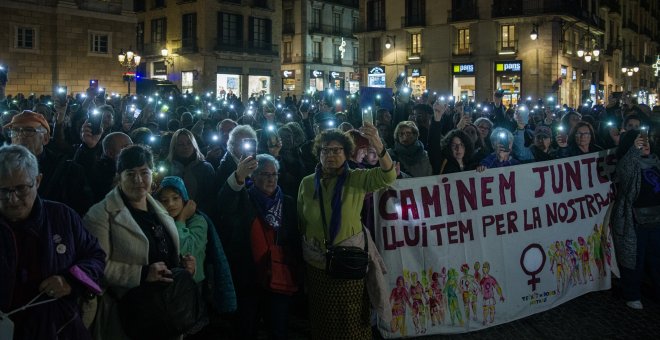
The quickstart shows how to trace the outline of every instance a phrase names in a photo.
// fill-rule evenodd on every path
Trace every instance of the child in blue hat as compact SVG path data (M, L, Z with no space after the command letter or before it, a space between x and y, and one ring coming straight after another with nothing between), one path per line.
M161 182L155 196L175 222L179 236L180 250L180 254L190 254L194 256L196 260L196 269L193 278L198 283L204 280L204 266L206 253L208 225L204 217L196 212L197 207L194 201L190 200L183 181L180 177L174 176L166 176Z

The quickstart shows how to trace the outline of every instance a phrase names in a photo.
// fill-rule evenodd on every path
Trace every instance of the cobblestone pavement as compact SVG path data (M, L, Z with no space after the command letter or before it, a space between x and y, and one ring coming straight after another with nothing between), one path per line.
M651 294L644 291L643 303L644 309L639 311L628 308L619 294L619 286L618 281L614 280L612 290L601 291L589 293L548 311L536 314L519 320L480 331L454 335L434 335L416 338L424 340L449 339L512 339L516 340L533 339L660 339L660 304L648 298ZM289 338L293 340L309 339L308 326L306 319L294 316L291 321ZM228 331L229 323L209 328L195 339L228 339L232 337ZM265 332L260 332L260 339L267 339Z

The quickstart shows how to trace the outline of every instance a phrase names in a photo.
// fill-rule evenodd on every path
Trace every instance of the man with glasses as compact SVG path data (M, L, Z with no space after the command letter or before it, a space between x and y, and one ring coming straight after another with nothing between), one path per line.
M12 144L21 145L25 147L36 156L39 164L39 171L43 177L38 190L40 197L66 204L75 210L80 214L84 214L91 205L91 193L86 181L84 170L80 165L45 147L49 143L51 130L45 118L40 114L26 110L12 118L11 122L3 127L8 131Z
M14 339L92 339L82 322L78 299L87 292L100 293L98 285L105 266L105 254L94 237L86 231L78 214L63 204L42 199L37 191L43 183L36 158L27 148L18 145L0 146L0 271L2 275L0 282L0 311L11 312L29 304L33 298L38 297L33 303L44 303L15 313L9 318L14 324ZM5 318L2 323L9 322Z

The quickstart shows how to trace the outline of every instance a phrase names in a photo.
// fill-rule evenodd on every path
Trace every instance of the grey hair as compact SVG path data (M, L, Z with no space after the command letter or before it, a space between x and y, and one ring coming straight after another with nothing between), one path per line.
M276 171L279 172L280 168L280 166L279 162L276 158L269 154L257 154L256 157L257 163L257 167L254 171L255 175L256 174L260 173L262 169L267 165L265 164L272 163L275 167Z
M227 150L233 155L233 151L236 145L236 144L240 143L240 140L237 140L238 136L243 135L243 136L248 135L250 136L242 138L252 138L256 139L257 135L255 131L251 126L247 125L238 125L230 132L229 137L227 143ZM236 157L240 157L240 155L234 155Z
M513 134L508 130L504 128L500 127L498 127L493 130L490 136L490 140L492 145L494 146L504 141L507 143L513 141Z
M31 179L35 179L39 174L39 168L37 159L28 149L21 145L13 144L15 145L5 145L0 147L0 177L4 178L8 178L20 170L26 170Z

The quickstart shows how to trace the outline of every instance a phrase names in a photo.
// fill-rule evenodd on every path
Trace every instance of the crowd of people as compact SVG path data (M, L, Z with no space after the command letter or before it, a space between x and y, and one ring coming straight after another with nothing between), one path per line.
M404 87L396 89L391 108L374 103L375 120L369 121L357 93L337 100L331 91L308 93L300 98L265 94L242 100L234 95L157 93L149 95L120 95L93 88L78 94L29 95L17 94L0 98L3 130L0 151L0 269L9 279L0 281L0 311L11 311L30 306L12 315L16 339L89 338L100 339L163 338L163 331L174 338L193 338L218 317L230 316L235 338L256 338L261 325L272 339L287 339L287 321L298 299L306 300L312 338L370 339L373 308L389 325L391 310L378 311L388 302L383 276L385 270L373 240L373 193L399 178L423 177L517 165L585 154L615 147L618 160L617 197L612 214L613 238L620 266L626 302L631 308L642 309L640 287L646 263L660 298L660 173L659 150L660 113L625 93L614 93L602 104L588 103L576 109L556 104L552 98L504 104L502 90L482 102L427 92L415 99ZM362 249L368 254L368 272L360 279L339 279L329 270L328 253L338 246ZM154 294L165 296L187 313L141 319L155 302ZM128 300L146 302L132 306Z

